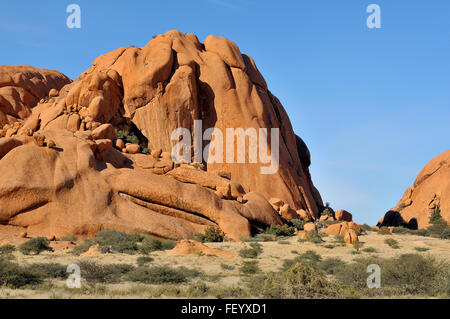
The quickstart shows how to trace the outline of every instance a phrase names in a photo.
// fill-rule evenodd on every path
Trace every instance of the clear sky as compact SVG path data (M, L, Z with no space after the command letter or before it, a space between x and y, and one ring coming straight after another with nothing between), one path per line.
M254 58L270 89L280 100L290 116L295 132L305 140L312 154L312 177L324 200L336 209L344 208L352 212L357 222L374 224L386 211L395 205L426 163L449 148L450 126L450 0L341 0L275 1L253 0L218 0L124 1L108 0L37 1L1 0L0 5L0 64L27 64L42 68L57 69L73 79L89 67L96 57L122 46L144 46L153 36L174 29L197 34L201 42L210 34L227 37L235 42L243 52ZM82 29L68 29L66 8L71 2L81 6ZM366 27L367 7L372 2L381 7L381 29L370 29Z

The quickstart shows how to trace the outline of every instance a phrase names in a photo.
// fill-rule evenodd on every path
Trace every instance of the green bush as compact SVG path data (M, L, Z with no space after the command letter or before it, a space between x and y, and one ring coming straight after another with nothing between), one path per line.
M277 236L291 236L293 235L295 231L294 227L284 224L282 225L272 225L265 230L265 234L268 234Z
M246 242L264 242L273 241L274 237L273 235L261 233L253 237L243 238L241 238L241 241Z
M376 230L369 225L367 224L363 224L359 226L361 227L363 231L368 232L370 231L373 232Z
M144 236L137 233L128 234L123 232L119 232L112 230L102 230L93 238L85 241L79 246L74 249L71 253L78 255L85 252L93 245L98 244L102 247L111 247L112 250L116 252L130 254L135 254L139 252L143 254L147 254L153 251L172 249L176 243L170 240L162 240L149 236Z
M176 244L177 243L171 240L159 239L154 237L148 236L142 242L139 248L139 252L142 254L146 255L150 253L150 252L157 251L169 250L174 248Z
M306 221L299 219L292 219L291 221L292 225L298 229L299 230L303 230L304 228L305 223L306 225Z
M441 278L450 277L448 262L441 262L430 256L415 254L406 254L387 260L382 264L382 285L401 288L406 293L415 294L450 293L450 286L444 287L444 291L438 291L439 282ZM447 283L449 283L450 279L447 279Z
M389 229L390 228L385 227L381 227L378 231L378 234L383 235L390 235L391 233Z
M397 227L394 227L393 229L393 233L402 234L410 233L410 230L408 228L401 226Z
M55 278L63 279L67 278L68 275L67 270L67 266L61 265L63 264L53 263L36 263L25 267L26 270L32 272L36 273L40 278Z
M368 275L367 270L367 266L371 264L379 265L381 270L381 288L378 293L382 295L385 294L403 295L408 294L426 294L427 296L440 295L448 295L450 292L450 270L448 262L444 261L439 261L430 256L423 256L419 254L405 254L395 258L384 259L373 256L355 259L353 263L344 266L336 271L335 278L347 285L357 289L364 289L368 287L366 282Z
M388 238L383 242L389 246L394 249L399 249L400 247L398 241L392 238Z
M243 262L240 268L240 271L242 274L251 275L258 273L260 270L257 261L243 261Z
M4 259L0 258L0 286L5 286L14 289L21 288L26 286L40 284L42 280L37 273L25 269L19 265L11 262Z
M138 257L136 261L138 266L144 266L146 264L150 263L155 260L152 257L148 256L142 256Z
M49 246L50 242L46 238L40 237L36 237L38 238L33 238L24 243L19 246L19 249L22 254L27 255L33 254L38 255L42 252L45 251L53 251L53 249Z
M367 278L369 275L367 272L367 268L370 264L374 264L381 265L381 259L371 256L369 257L360 257L356 258L354 262L349 264L344 265L340 268L336 269L334 274L335 278L345 284L357 289L362 289L367 288Z
M80 267L81 273L81 277L88 282L105 283L115 283L119 282L122 276L131 272L135 270L134 266L126 264L103 264L88 260L84 260L77 263Z
M297 263L283 273L272 273L256 276L250 280L248 286L252 295L257 297L279 299L302 299L306 298L311 299L326 298L341 297L340 290L337 285L327 280L324 275L317 271L312 267Z
M305 265L312 266L310 267L316 268L318 267L318 263L322 261L322 257L314 251L308 249L305 253L301 254L293 259L287 259L283 261L282 270L282 271L286 271L287 270L297 263L301 263Z
M321 270L328 275L333 275L339 270L345 267L346 263L342 260L339 258L334 257L332 258L328 258L322 261L317 262L317 269Z
M205 243L206 242L223 242L224 238L224 235L220 228L216 227L209 227L204 231L203 235L202 233L198 233L194 235L194 240Z
M263 252L262 245L256 242L254 242L249 245L251 247L247 248L244 248L239 251L239 255L243 258L256 258Z
M450 227L447 227L447 228L443 230L444 231L440 234L440 238L443 239L450 239Z
M125 143L137 144L139 145L140 143L138 137L134 135L134 134L124 130L117 130L116 128L116 131L117 139L121 139L124 140Z
M343 244L345 243L344 239L344 235L338 235L334 236L334 242L337 243Z
M236 268L232 265L230 265L222 263L221 266L222 269L225 270L233 270Z
M4 255L13 253L16 249L14 245L9 244L5 244L5 245L0 246L0 255Z
M441 215L441 212L439 204L431 213L429 219L429 223L433 225L434 224L439 224L441 223L443 219Z
M177 283L177 284L187 282L188 277L182 268L181 270L165 266L156 266L152 267L140 267L136 269L128 274L128 280L135 282L140 282L148 284L154 284Z
M123 232L119 232L112 230L102 230L96 235L93 241L101 246L110 247L114 251L121 253L133 254L137 252L138 249L137 242L141 239L134 234L127 234Z
M369 253L375 253L378 251L374 248L372 247L368 247L361 250L364 252Z

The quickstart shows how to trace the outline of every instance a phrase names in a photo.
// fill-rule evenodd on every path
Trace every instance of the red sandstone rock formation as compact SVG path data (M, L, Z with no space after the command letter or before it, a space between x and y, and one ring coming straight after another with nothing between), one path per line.
M439 205L442 217L450 224L450 149L431 160L425 167L424 167L415 180L414 185L406 190L402 198L393 210L399 212L404 220L408 223L413 217L417 220L419 228L426 228L429 224L430 213Z
M274 196L294 210L303 210L316 217L322 205L320 194L313 185L309 172L310 154L304 142L294 134L288 116L277 98L272 95L252 59L242 54L234 43L224 38L209 36L202 45L194 34L171 31L155 38L143 48L121 48L97 58L91 67L72 83L61 74L43 70L26 71L19 67L0 67L0 83L8 83L2 74L14 74L21 81L13 81L17 89L32 92L32 98L21 98L16 112L0 123L18 123L0 130L0 152L0 224L23 228L31 236L60 236L71 234L91 236L101 229L136 231L174 239L186 238L211 226L219 226L226 236L236 239L250 236L252 227L283 223L282 217L267 201ZM202 120L203 131L210 127L220 129L225 133L227 128L269 128L280 128L280 168L274 175L260 174L262 163L201 163L176 165L169 154L176 142L171 140L171 132L180 126L194 132L197 120ZM40 90L32 91L29 83L39 83ZM0 102L9 98L0 93Z

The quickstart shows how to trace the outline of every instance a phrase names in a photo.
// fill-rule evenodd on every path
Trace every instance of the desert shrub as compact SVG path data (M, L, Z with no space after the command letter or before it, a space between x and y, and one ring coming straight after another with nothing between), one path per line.
M290 242L288 241L278 241L278 244L285 245L290 245Z
M314 268L317 268L317 264L322 260L322 257L314 251L308 249L305 253L301 254L293 259L287 259L283 261L282 270L282 271L286 271L287 270L297 263L301 263L310 266Z
M306 237L304 240L300 238L298 241L300 242L307 241L317 244L323 243L324 241L321 236L317 230L311 230L306 233Z
M114 251L121 253L133 254L137 252L138 249L137 244L139 238L134 235L135 234L130 235L123 232L119 232L112 230L102 230L96 235L93 241L101 246L109 246Z
M328 204L327 202L325 207L320 214L320 216L321 216L325 215L330 217L334 217L334 212L332 208L331 209L329 202Z
M156 251L169 250L175 247L176 244L177 243L171 240L159 239L154 237L148 236L142 242L139 248L140 253L145 255L150 253L151 252Z
M297 263L282 273L272 273L256 276L250 279L248 286L250 293L254 296L265 298L281 299L322 298L340 297L338 285L327 280L323 274L317 271L312 267L299 263Z
M450 276L448 265L449 263L437 261L434 257L417 254L405 254L400 256L390 259L384 261L382 265L382 285L396 287L403 289L406 293L413 294L447 292L448 293L450 286L447 286L447 291L437 291L436 286L440 286L438 282L442 278Z
M294 227L284 224L282 225L272 225L265 230L265 234L268 234L278 236L291 236L293 235L295 231Z
M410 232L410 230L408 228L401 226L397 227L394 227L393 229L393 233L401 234L405 234Z
M224 238L224 235L222 231L217 227L209 227L204 231L203 235L202 233L198 233L194 235L194 239L200 242L223 242Z
M134 135L134 134L124 130L117 130L116 128L116 134L118 139L122 139L126 143L136 144L140 144L139 141L138 137Z
M340 268L337 268L334 274L335 278L347 285L357 289L363 289L367 287L367 283L366 281L369 274L367 272L367 267L371 264L376 264L381 265L381 259L371 256L369 257L360 257L356 258L354 262L344 265Z
M67 278L68 275L67 270L67 266L61 265L63 264L53 263L36 263L25 267L26 270L32 272L36 273L40 278L56 278L63 279Z
M326 244L328 245L324 245L323 247L329 249L334 249L336 246L332 244Z
M426 229L418 229L416 230L410 230L410 233L414 235L421 236L429 236L430 234L430 232Z
M14 245L9 244L5 244L5 245L0 246L0 255L4 255L13 253L16 249Z
M436 206L434 210L430 213L429 222L431 224L437 224L441 223L443 219L441 215L441 210L439 205L437 206Z
M249 275L258 273L260 270L257 261L243 261L243 262L239 270L243 274Z
M423 247L415 247L414 249L419 252L424 252L429 250L429 248Z
M389 246L394 249L399 249L400 247L398 241L392 238L388 238L383 242Z
M359 242L354 242L352 245L355 250L355 251L359 252L362 247L363 247L364 243L357 241Z
M46 238L40 237L36 237L38 238L33 238L24 243L19 246L19 249L22 254L27 255L33 254L38 255L42 252L45 251L53 251L53 249L49 246L50 242Z
M390 228L385 227L381 227L378 231L378 234L383 235L390 235L391 233L389 229Z
M81 273L81 277L88 282L107 283L115 283L119 282L122 276L134 270L135 268L134 266L126 264L103 264L88 260L84 260L77 263L80 267Z
M241 256L243 258L256 258L263 252L262 245L258 243L254 242L255 243L251 243L249 248L244 248L239 251L239 256Z
M442 239L450 239L450 227L447 227L440 235L439 237Z
M427 229L428 233L429 236L436 237L444 239L449 239L450 237L450 228L445 220L442 218L441 213L440 207L439 205L431 212L429 220L430 225Z
M328 275L332 275L334 274L340 269L344 268L347 265L344 261L339 258L332 257L334 258L328 258L317 263L318 268Z
M335 243L339 243L343 244L345 243L344 238L344 236L342 235L338 235L334 236L334 241Z
M9 288L15 289L24 287L24 286L40 284L42 281L38 274L32 271L25 269L19 265L11 262L0 257L0 286L5 286Z
M274 237L273 235L261 233L253 237L243 238L241 238L241 241L244 242L264 242L273 241Z
M205 283L201 282L197 282L189 286L187 290L186 289L186 294L188 297L195 298L203 297L207 296L210 292L210 287Z
M221 265L220 265L223 270L233 270L236 268L232 265L230 265L222 263Z
M141 256L137 258L136 262L138 266L142 266L151 262L154 260L152 257L148 256Z
M377 251L375 248L371 247L367 247L361 250L364 252L369 253L376 253Z
M367 224L363 224L359 226L361 227L363 231L368 232L370 231L373 232L376 230L374 229L369 225Z
M186 282L188 278L186 274L183 269L177 269L165 266L155 266L153 267L140 267L132 271L128 275L128 280L135 282L140 282L148 284L183 283Z
M305 223L306 225L306 221L299 219L292 219L291 222L291 224L299 230L303 230L304 228Z

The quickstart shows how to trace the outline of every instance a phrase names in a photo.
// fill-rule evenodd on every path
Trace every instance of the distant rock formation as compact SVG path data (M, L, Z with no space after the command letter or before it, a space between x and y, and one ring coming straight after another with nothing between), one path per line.
M311 160L307 145L294 133L286 112L276 97L272 95L251 57L242 54L234 43L224 38L209 36L202 45L194 34L171 31L155 38L142 48L130 47L117 49L96 59L92 67L73 82L58 72L19 66L0 66L0 137L0 172L0 224L26 230L29 236L61 236L69 234L92 236L100 230L136 231L173 239L187 238L212 226L219 227L227 237L237 239L250 236L254 227L282 223L286 220L267 202L271 198L279 198L293 210L304 211L316 219L323 206L320 194L313 185L309 171ZM171 131L181 127L194 132L197 120L202 120L201 134L210 127L226 132L226 128L267 128L269 137L264 146L270 150L270 128L280 128L280 151L279 170L273 175L260 174L262 163L214 163L174 164L170 153L176 142L171 140ZM9 85L15 88L2 90Z
M426 228L429 224L430 213L439 207L441 212L441 216L450 224L450 149L443 153L432 160L424 167L415 180L414 185L406 190L402 198L392 211L399 212L404 221L408 223L412 220L416 220L419 228Z

